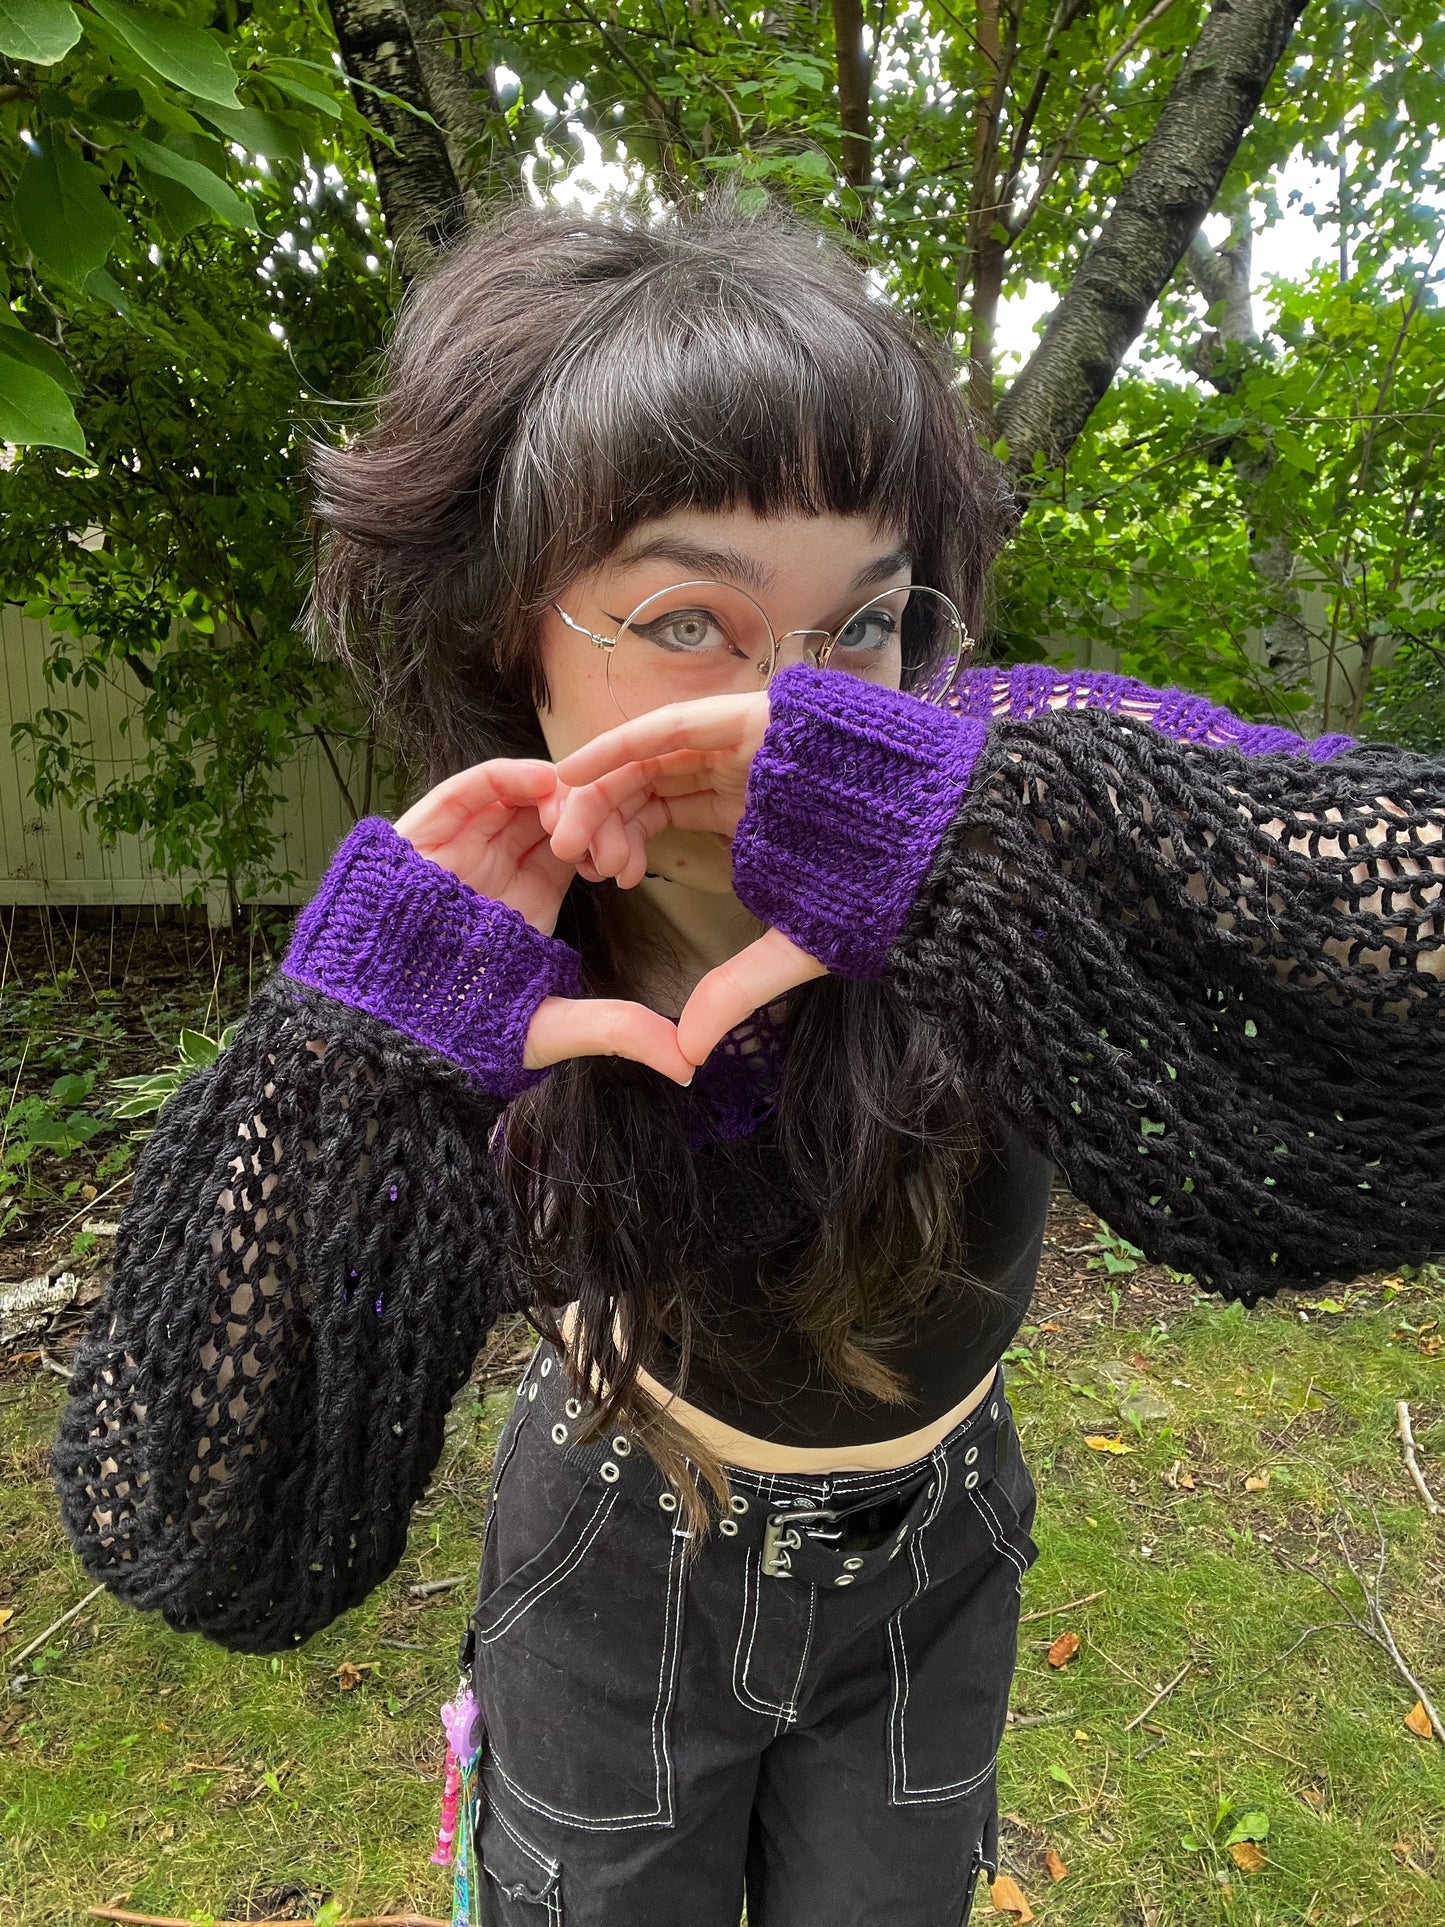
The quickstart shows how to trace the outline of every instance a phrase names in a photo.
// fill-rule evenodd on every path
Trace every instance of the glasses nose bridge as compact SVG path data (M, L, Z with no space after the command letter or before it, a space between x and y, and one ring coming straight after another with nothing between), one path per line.
M808 652L816 658L826 653L834 638L834 631L822 628L796 628L775 635L775 667L782 658L785 645L795 638L810 639L817 639L817 645Z

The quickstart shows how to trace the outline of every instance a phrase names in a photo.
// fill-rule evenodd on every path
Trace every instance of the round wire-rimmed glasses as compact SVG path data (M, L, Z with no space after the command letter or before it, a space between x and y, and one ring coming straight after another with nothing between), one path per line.
M733 584L704 579L677 583L644 599L609 635L590 630L554 602L553 607L566 625L606 652L606 681L615 706L629 719L669 703L766 688L789 642L802 641L800 660L907 691L936 706L946 701L972 642L956 606L941 591L911 584L871 598L834 630L792 630L779 637L755 598Z

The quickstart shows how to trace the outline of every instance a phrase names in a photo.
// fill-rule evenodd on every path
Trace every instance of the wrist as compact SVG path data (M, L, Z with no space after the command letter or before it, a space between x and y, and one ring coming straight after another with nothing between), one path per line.
M282 969L287 975L381 1020L468 1071L492 1094L506 1101L546 1076L523 1065L527 1033L538 1005L548 996L577 994L580 960L570 947L540 932L512 907L482 895L417 850L382 818L361 820L340 846L315 897L300 915Z
M770 683L770 721L749 773L746 807L733 843L734 889L746 907L840 975L874 980L886 974L888 949L901 930L937 847L958 808L989 725L841 673L798 666L784 670Z

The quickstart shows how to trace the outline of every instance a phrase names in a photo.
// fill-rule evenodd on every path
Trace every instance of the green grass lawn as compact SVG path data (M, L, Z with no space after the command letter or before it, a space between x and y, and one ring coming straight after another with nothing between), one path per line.
M1201 1927L1206 1923L1445 1924L1445 1748L1404 1725L1414 1697L1380 1650L1352 1629L1302 1633L1343 1615L1312 1572L1359 1600L1337 1545L1336 1522L1373 1572L1377 1513L1387 1549L1381 1602L1407 1659L1437 1703L1445 1700L1445 1520L1430 1520L1402 1471L1394 1401L1410 1399L1424 1466L1445 1497L1445 1356L1432 1356L1430 1321L1445 1318L1445 1281L1431 1269L1398 1290L1340 1293L1337 1311L1221 1308L1214 1300L1148 1325L1066 1314L1058 1331L1027 1327L1008 1364L1022 1436L1040 1488L1039 1561L1028 1577L1015 1713L1000 1762L1005 1864L1039 1919L1072 1927ZM310 1918L329 1895L350 1911L448 1914L448 1877L428 1864L438 1812L442 1750L436 1708L454 1684L456 1643L469 1609L491 1447L508 1403L506 1393L459 1400L439 1478L415 1518L403 1568L368 1602L294 1656L237 1658L101 1598L49 1644L22 1690L0 1699L0 1923L52 1927L118 1895L148 1914ZM12 1654L89 1589L59 1530L42 1461L65 1388L28 1366L0 1380L0 1605ZM1118 1413L1134 1382L1168 1413L1133 1424ZM1225 1844L1238 1827L1259 1837L1260 1867L1245 1872ZM420 1604L407 1588L456 1573L467 1583ZM1054 1668L1046 1649L1060 1632L1078 1634L1077 1656ZM1125 1729L1188 1660L1190 1669L1144 1723ZM1127 1452L1093 1450L1085 1436L1119 1437ZM1045 1868L1050 1849L1069 1870L1056 1882Z

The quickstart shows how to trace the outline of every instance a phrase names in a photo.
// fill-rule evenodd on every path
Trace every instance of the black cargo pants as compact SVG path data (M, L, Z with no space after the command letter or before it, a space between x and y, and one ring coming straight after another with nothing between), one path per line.
M1030 1535L1036 1499L999 1374L983 1403L927 1458L897 1471L798 1477L733 1470L733 1506L690 1564L677 1499L640 1447L623 1434L578 1444L579 1409L553 1347L542 1344L529 1365L498 1448L477 1605L462 1651L481 1708L483 1757L475 1812L480 1921L498 1927L737 1927L745 1898L749 1927L964 1927L981 1868L997 1872L996 1760L1015 1662L1020 1578L1038 1552Z

